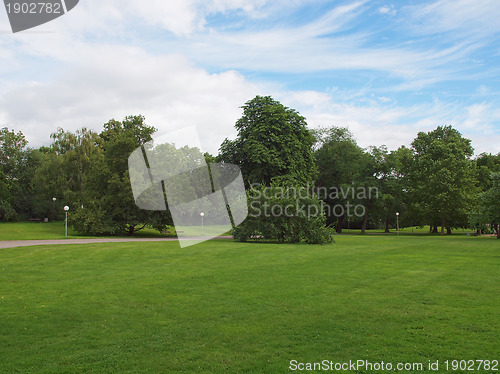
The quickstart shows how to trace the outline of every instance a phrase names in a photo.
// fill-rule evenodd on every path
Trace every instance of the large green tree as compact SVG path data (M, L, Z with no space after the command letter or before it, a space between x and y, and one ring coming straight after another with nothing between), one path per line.
M491 188L484 192L481 198L481 202L482 212L484 212L487 221L495 228L497 235L497 239L500 239L500 176L500 172L496 172L491 174L491 178L492 184Z
M99 135L97 142L100 150L92 160L91 169L87 178L86 186L83 196L83 206L76 205L74 211L71 215L73 226L80 232L96 234L116 234L120 232L125 232L131 235L148 225L160 230L172 222L170 215L167 211L152 211L141 209L136 205L131 188L128 166L128 158L134 150L152 140L152 136L156 129L146 124L143 116L128 116L122 121L111 120L104 125L104 129Z
M486 153L482 153L475 159L477 176L478 186L481 191L485 191L489 189L492 185L491 173L500 172L500 153L496 155Z
M49 148L43 147L41 151L41 163L37 170L35 177L35 182L38 186L39 193L42 198L40 202L40 209L49 212L45 215L51 219L55 219L61 216L63 206L69 204L73 206L81 206L84 202L84 195L88 178L94 163L98 158L101 150L98 144L98 133L84 128L75 132L65 131L59 127L55 133L51 134L52 143ZM55 196L56 202L51 201Z
M413 159L408 167L409 189L412 196L412 203L416 204L429 223L434 225L441 224L441 234L444 235L445 227L450 235L451 228L466 225L468 213L471 209L476 195L475 169L472 159L473 150L470 140L465 138L455 129L450 126L441 126L427 133L421 131L412 143Z
M360 220L360 227L365 221L365 217L356 217L350 207L360 204L364 204L368 201L360 201L350 192L367 184L367 176L373 175L374 159L357 144L352 134L347 128L339 127L326 128L315 132L317 141L314 155L319 172L316 184L318 191L326 191L322 197L328 206L328 223L335 223L336 231L341 234L346 218L352 221Z
M225 139L220 148L219 160L237 165L241 168L244 179L247 185L260 184L270 185L271 181L285 182L289 184L306 184L312 182L316 175L316 168L312 152L312 148L315 140L304 119L296 110L288 108L269 96L258 96L243 105L243 115L235 124L238 134L235 140Z
M39 213L35 208L35 203L37 195L37 190L34 180L34 174L40 163L40 156L39 152L28 147L28 142L22 132L16 132L3 127L0 131L0 220L6 221L32 217Z
M371 186L376 186L378 192L377 196L372 196L368 203L370 210L373 225L380 228L384 227L386 233L389 233L391 227L396 227L396 213L400 213L400 218L399 223L401 227L407 222L406 207L405 201L406 197L405 190L405 178L402 169L402 160L407 152L408 148L402 147L397 150L389 152L385 146L379 147L370 147L369 150L374 162L373 176L367 176L366 181Z

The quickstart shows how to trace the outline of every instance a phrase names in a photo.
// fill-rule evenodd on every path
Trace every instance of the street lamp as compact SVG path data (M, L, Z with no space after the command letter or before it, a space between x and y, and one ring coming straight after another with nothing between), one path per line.
M53 204L53 214L52 218L55 222L56 218L56 210L55 203L57 199L58 198L54 197L52 198Z
M201 235L203 235L203 221L204 213L202 212L200 213L201 219Z
M399 237L399 212L396 213L397 221L397 234Z
M69 206L65 205L63 209L64 209L65 213L65 237L67 237L67 232L68 216Z

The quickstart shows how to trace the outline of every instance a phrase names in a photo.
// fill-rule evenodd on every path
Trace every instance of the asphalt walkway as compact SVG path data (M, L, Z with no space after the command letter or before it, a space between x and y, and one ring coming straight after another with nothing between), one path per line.
M108 243L119 242L152 242L173 241L177 241L178 238L167 238L108 238L86 239L68 239L46 240L22 240L0 241L0 249L26 246L47 245L74 244ZM232 236L219 236L215 239L232 239ZM198 240L203 238L199 237L188 238L184 237L182 239L194 239ZM209 236L207 239L211 239Z

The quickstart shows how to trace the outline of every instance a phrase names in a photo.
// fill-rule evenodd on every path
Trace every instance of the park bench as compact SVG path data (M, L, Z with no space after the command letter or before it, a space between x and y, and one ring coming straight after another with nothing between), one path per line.
M40 218L29 218L28 221L33 222L40 222L43 220Z

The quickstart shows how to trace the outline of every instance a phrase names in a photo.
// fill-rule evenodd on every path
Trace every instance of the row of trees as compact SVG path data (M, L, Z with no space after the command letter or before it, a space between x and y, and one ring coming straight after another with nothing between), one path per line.
M286 107L269 97L257 97L244 105L244 115L237 123L238 137L232 141L225 139L218 158L241 166L247 185L258 184L269 185L273 184L312 185L314 191L341 191L320 196L331 214L327 215L327 225L334 225L339 234L345 226L361 228L363 234L367 228L385 228L386 232L396 224L396 212L400 212L401 226L418 226L429 225L434 233L441 225L441 234L451 233L452 228L465 227L483 228L487 225L497 228L500 221L500 173L500 155L482 154L474 158L471 142L450 126L441 126L428 133L419 132L409 148L404 146L390 152L386 146L361 148L347 128L334 127L311 131L307 129L305 119L295 111ZM348 207L364 206L362 217L349 211ZM377 190L377 195L367 192Z
M487 225L497 229L500 221L500 155L482 154L474 158L471 142L450 126L441 126L432 131L418 133L411 146L389 151L385 146L361 148L347 128L339 127L309 130L304 117L270 97L257 96L243 105L243 116L235 123L238 134L235 140L224 140L217 156L205 154L207 161L228 162L240 166L248 191L266 188L305 188L311 193L305 198L313 207L320 203L326 214L314 220L315 228L302 230L313 236L329 236L319 230L319 226L332 226L339 232L345 227L359 228L364 232L369 228L383 228L387 231L394 226L398 211L402 227L430 225L433 232L450 233L452 228L463 227L483 228ZM79 231L96 234L126 232L132 235L147 224L160 230L173 223L168 211L159 212L142 210L135 206L131 190L127 159L134 149L152 139L155 129L147 125L143 116L130 116L121 121L109 120L99 134L84 128L74 133L60 129L51 135L51 146L31 149L22 133L4 128L0 130L0 221L10 221L38 217L47 217L52 220L60 218L62 205L69 204L73 207L72 222ZM245 238L268 230L281 239L303 240L299 228L307 225L303 219L292 225L293 220L271 219L262 226L263 217L248 218L239 232ZM351 207L363 207L354 213ZM282 229L287 221L289 231Z
M70 205L72 209L71 223L79 232L97 234L116 234L124 231L131 235L147 225L161 230L173 222L168 211L149 211L138 208L134 201L128 173L128 157L139 146L151 140L156 128L146 125L143 116L130 116L121 121L109 120L99 134L84 128L74 133L60 129L51 135L52 145L35 149L27 148L27 142L22 134L3 128L0 133L1 148L0 155L0 188L2 199L0 206L0 220L5 221L19 220L36 217L46 217L52 220L60 219L63 205Z

